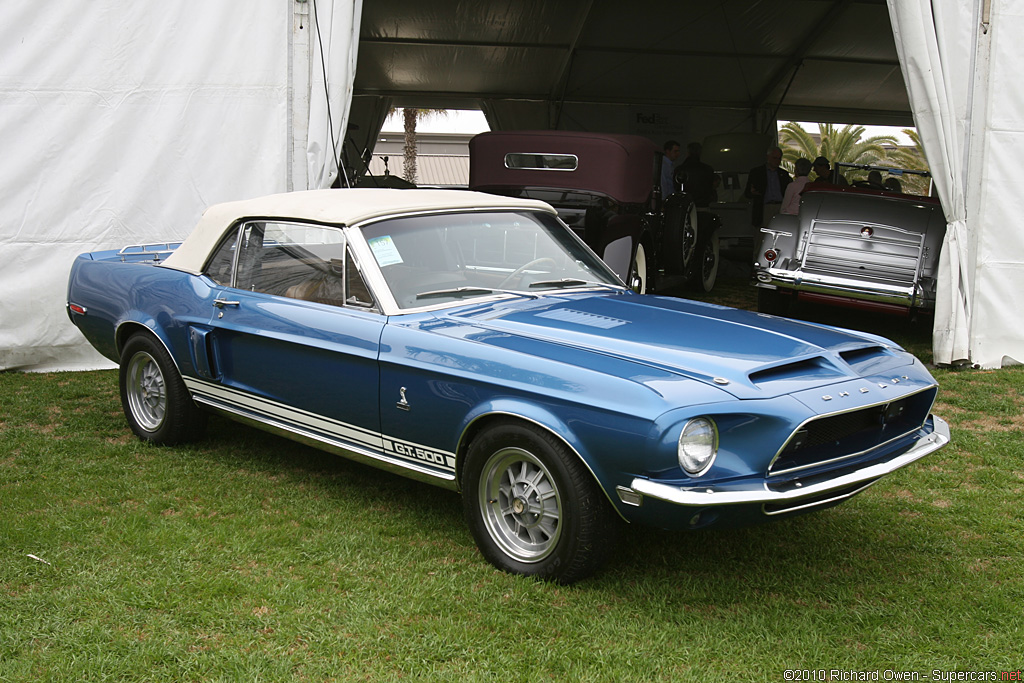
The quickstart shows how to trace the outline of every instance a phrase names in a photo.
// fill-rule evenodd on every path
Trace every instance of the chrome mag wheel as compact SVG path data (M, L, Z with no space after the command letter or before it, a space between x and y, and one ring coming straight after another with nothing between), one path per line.
M141 428L147 431L154 432L160 428L164 421L167 409L167 393L164 376L157 361L148 353L138 352L132 357L127 370L126 385L127 398L132 413Z
M490 536L503 552L519 562L532 563L542 561L556 548L562 529L562 500L555 480L543 462L531 453L518 447L509 447L494 453L486 462L479 480L478 501L482 518Z

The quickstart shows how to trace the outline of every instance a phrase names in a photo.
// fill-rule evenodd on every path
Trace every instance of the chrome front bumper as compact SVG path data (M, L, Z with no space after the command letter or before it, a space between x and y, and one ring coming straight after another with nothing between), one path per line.
M706 508L715 506L752 504L779 507L778 515L807 507L820 506L854 495L881 478L945 446L950 440L949 426L944 420L933 415L933 431L920 439L906 452L890 460L861 468L836 477L819 480L811 476L806 484L799 479L789 479L781 487L771 487L767 482L755 487L742 488L735 485L715 486L694 486L684 487L669 485L642 478L634 478L629 489L620 488L619 498L631 505L639 505L647 497L685 507ZM834 498L829 497L830 492L836 494Z

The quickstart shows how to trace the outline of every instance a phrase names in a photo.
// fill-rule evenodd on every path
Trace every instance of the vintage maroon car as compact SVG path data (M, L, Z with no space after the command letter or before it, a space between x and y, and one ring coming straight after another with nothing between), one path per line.
M928 172L838 163L838 168L878 172L878 181L855 180L845 187L833 182L808 184L803 191L798 215L778 215L762 231L762 241L754 262L754 285L759 288L759 311L787 316L794 302L801 301L911 316L935 310L938 261L947 224L938 198L913 193L911 188L903 189L900 179L909 184L914 177L925 178L924 192L930 191Z
M717 235L718 220L712 213L698 212L690 196L680 191L661 198L660 177L663 153L650 139L633 135L562 131L494 131L475 136L470 143L470 189L506 196L540 199L555 207L559 215L624 281L641 294L681 278L704 291L711 291L717 276L719 255Z

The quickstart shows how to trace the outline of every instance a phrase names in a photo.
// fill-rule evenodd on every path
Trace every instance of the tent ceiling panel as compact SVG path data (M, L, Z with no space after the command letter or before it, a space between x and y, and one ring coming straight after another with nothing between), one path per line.
M885 0L643 0L627 3L616 0L473 0L391 0L364 4L355 95L385 95L422 106L442 107L471 98L545 101L557 105L561 102L714 107L795 114L822 120L910 125L910 114Z

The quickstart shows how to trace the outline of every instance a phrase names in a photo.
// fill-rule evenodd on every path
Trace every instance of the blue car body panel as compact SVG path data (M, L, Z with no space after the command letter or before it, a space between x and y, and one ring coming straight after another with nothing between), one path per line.
M457 490L461 461L471 434L490 420L508 417L528 421L554 434L583 460L617 510L627 519L676 529L767 520L772 494L788 501L794 487L813 486L839 472L849 474L851 492L874 481L875 466L897 459L931 438L939 448L949 436L940 420L928 416L937 387L920 361L887 340L865 334L691 301L600 289L462 302L454 306L394 315L223 287L204 275L123 260L112 251L81 255L73 264L68 293L70 318L99 351L116 362L128 333L144 328L164 343L196 402L229 414ZM899 417L890 405L920 416L920 426L870 443L859 452L771 469L809 421L874 411L896 424ZM720 450L711 469L697 478L684 473L678 461L677 444L683 424L700 415L715 420ZM722 493L723 505L710 493L707 506L690 502L698 489Z

